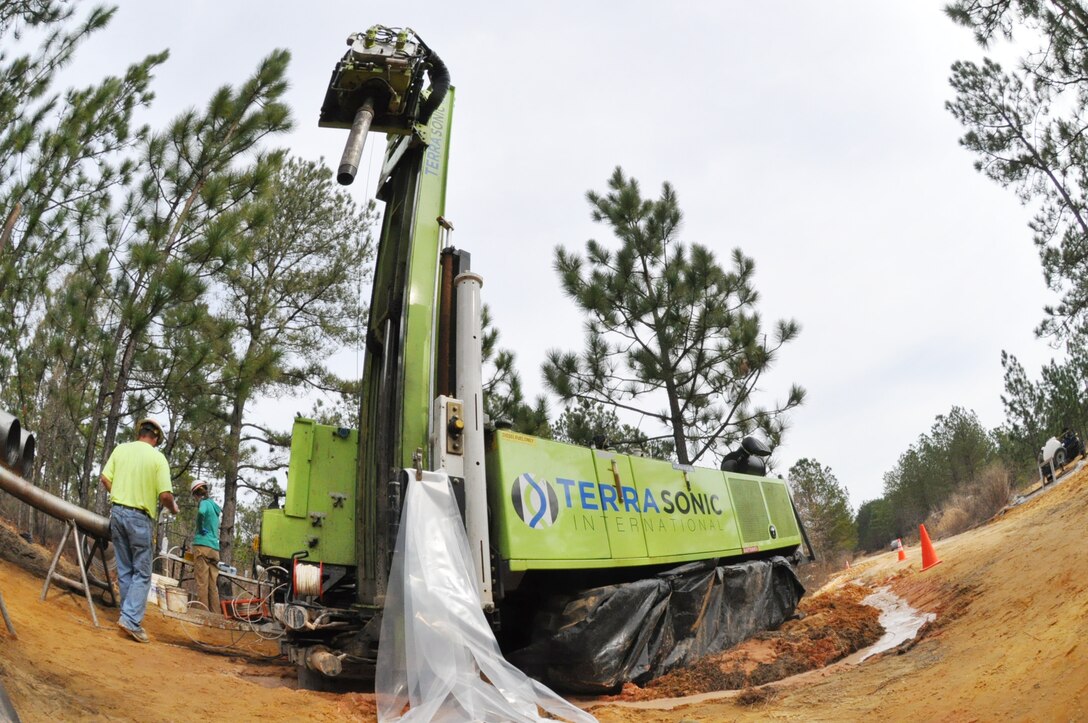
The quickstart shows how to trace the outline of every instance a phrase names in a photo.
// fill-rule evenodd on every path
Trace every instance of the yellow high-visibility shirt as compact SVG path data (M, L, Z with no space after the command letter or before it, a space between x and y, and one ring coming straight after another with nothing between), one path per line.
M172 492L171 479L169 465L164 455L153 446L143 441L137 440L119 445L113 450L101 474L111 481L111 498L114 503L144 510L154 519L159 495L163 492Z

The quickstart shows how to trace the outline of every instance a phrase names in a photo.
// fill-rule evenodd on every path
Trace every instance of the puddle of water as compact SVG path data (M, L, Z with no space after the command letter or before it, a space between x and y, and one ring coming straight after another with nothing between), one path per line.
M890 588L884 587L867 596L862 602L880 610L879 622L885 630L884 635L873 645L857 652L847 658L846 662L857 665L872 656L893 648L902 643L913 638L924 624L935 619L935 613L922 613L914 609L903 599L891 592Z

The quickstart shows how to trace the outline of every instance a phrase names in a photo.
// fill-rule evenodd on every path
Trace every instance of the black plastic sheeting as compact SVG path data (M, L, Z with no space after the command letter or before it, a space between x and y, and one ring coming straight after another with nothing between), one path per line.
M678 567L650 579L590 589L566 600L550 620L541 620L545 628L533 643L509 656L512 662L552 686L574 692L601 693L616 690L626 681L643 683L703 657L726 649L762 631L776 628L792 616L804 590L789 562L781 556L763 560L711 567L702 562Z

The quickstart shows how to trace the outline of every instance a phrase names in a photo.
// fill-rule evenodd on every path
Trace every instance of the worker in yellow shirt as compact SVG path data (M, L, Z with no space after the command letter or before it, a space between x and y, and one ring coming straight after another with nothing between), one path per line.
M137 440L117 446L110 455L100 475L100 481L111 495L110 530L115 550L116 568L121 600L120 626L139 642L148 643L149 639L142 626L151 580L153 544L153 523L159 503L176 515L179 510L173 495L169 465L164 455L157 449L164 437L161 426L152 418L140 420L136 427Z

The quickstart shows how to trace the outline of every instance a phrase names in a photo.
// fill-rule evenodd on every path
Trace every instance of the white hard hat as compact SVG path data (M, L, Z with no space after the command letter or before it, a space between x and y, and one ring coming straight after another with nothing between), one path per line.
M138 437L144 428L153 428L157 435L156 447L164 441L165 437L162 426L153 418L148 417L141 420L137 423L135 428L137 437Z

